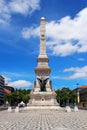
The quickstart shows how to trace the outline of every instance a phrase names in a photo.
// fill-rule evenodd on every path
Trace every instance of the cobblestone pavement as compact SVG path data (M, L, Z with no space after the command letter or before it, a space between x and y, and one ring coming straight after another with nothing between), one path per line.
M0 130L87 130L87 111L85 110L80 110L77 112L70 112L70 113L54 111L51 110L47 111L49 110L44 111L46 110L32 110L34 111L29 110L29 111L16 113L14 112L9 113L6 111L1 111L0 114Z

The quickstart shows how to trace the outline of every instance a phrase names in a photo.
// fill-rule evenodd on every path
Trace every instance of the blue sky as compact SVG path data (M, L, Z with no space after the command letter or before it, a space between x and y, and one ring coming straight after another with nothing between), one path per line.
M34 72L34 69L37 65L36 58L38 57L39 51L39 34L40 18L44 16L46 19L46 34L47 54L50 60L49 65L51 67L52 71L50 75L51 81L52 79L53 89L58 89L64 87L68 87L72 89L75 88L77 83L79 83L79 86L83 85L87 85L87 26L87 1L85 0L29 0L0 0L0 74L4 76L6 79L6 83L9 85L13 86L15 88L32 88L34 80L35 80L36 76Z

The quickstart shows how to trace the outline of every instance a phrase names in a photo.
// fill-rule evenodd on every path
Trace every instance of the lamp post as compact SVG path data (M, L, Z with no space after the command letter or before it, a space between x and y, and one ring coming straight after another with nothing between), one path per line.
M67 92L67 106L69 106L69 92Z
M67 112L71 112L71 109L69 105L69 92L67 92L67 103L66 110Z
M79 94L80 88L78 87L79 83L75 84L77 85L76 92L76 96L78 97L75 98L75 102L74 111L78 111L79 101L80 103L80 98Z
M76 96L77 94L77 107L79 105L80 99L79 90L80 92L79 83L75 84L77 85Z
M17 105L15 109L15 112L19 112L19 89L17 92Z
M10 107L11 105L11 92L10 94Z
M11 92L10 95L10 102L9 100L10 104L7 111L10 112L12 111L11 104Z
M59 106L60 104L60 95L59 97Z
M17 107L19 104L19 90L17 90Z

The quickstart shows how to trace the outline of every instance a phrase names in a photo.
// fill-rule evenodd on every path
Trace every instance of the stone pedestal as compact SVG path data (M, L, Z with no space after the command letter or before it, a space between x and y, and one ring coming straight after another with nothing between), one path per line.
M75 112L78 111L78 106L75 106L74 109Z
M70 106L66 106L66 112L71 112L71 110Z
M10 105L7 110L8 112L12 112L12 109Z
M54 91L48 92L36 92L32 91L30 95L30 97L29 104L27 105L32 106L58 106L58 104L56 100L56 93Z
M19 112L19 108L18 105L15 109L15 112L18 113Z

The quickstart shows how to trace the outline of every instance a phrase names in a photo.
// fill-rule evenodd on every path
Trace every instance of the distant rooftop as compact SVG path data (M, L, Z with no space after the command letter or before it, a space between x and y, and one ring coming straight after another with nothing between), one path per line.
M83 89L87 88L87 86L85 85L80 87L81 88L83 88Z

